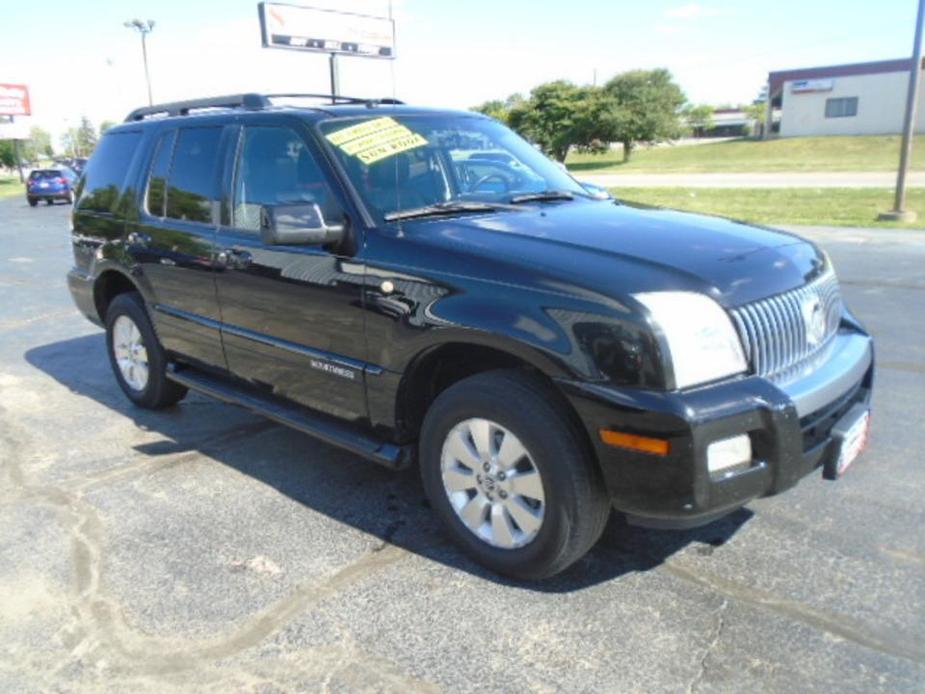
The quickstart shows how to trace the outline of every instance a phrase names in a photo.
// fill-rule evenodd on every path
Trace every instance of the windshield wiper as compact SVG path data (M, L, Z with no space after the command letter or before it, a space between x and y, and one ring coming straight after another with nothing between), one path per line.
M540 201L573 200L575 195L568 191L562 191L548 190L546 191L514 195L509 201L513 204L518 204L527 202Z
M517 209L502 203L496 203L469 201L450 201L386 213L383 218L387 221L393 221L412 218L436 216L444 216L463 213L478 212L490 212L495 211Z

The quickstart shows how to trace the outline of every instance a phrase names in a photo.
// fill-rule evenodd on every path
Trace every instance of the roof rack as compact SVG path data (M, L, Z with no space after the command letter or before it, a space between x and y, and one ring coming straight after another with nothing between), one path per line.
M375 99L353 97L325 94L301 93L269 94L244 93L240 94L166 103L138 108L129 113L125 120L126 122L137 121L156 115L173 116L182 116L189 115L190 111L219 108L258 110L271 107L273 98L313 98L329 100L331 104L364 104L371 108L380 105L391 105L404 104L400 100L388 97Z

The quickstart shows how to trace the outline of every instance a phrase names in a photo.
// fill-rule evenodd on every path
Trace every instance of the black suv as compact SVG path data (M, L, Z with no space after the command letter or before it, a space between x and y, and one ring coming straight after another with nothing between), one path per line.
M831 262L817 247L791 234L717 218L634 208L595 196L502 124L478 114L408 107L392 100L350 100L310 107L249 94L141 108L103 136L80 183L73 217L75 265L68 282L78 308L107 331L109 357L120 388L139 407L174 406L190 388L248 408L389 467L418 463L433 508L455 540L486 566L511 576L535 579L563 570L593 546L614 507L639 526L678 528L706 523L758 497L786 490L814 469L836 478L866 444L873 369L872 339L843 305Z

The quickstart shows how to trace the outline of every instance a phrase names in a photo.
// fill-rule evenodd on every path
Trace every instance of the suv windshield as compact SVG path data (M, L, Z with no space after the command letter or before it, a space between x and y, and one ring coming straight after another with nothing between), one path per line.
M538 203L547 200L567 201L573 196L588 197L586 191L565 172L516 134L496 121L473 115L409 115L328 120L319 125L325 140L342 164L357 191L380 222L419 215L407 213L411 210L444 215L496 209L513 209L508 204L530 200Z

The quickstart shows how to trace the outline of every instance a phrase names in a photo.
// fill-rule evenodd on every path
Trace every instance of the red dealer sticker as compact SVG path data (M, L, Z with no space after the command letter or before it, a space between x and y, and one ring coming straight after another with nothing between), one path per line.
M17 84L0 83L0 115L17 116L26 116L31 115L31 109L27 85Z

